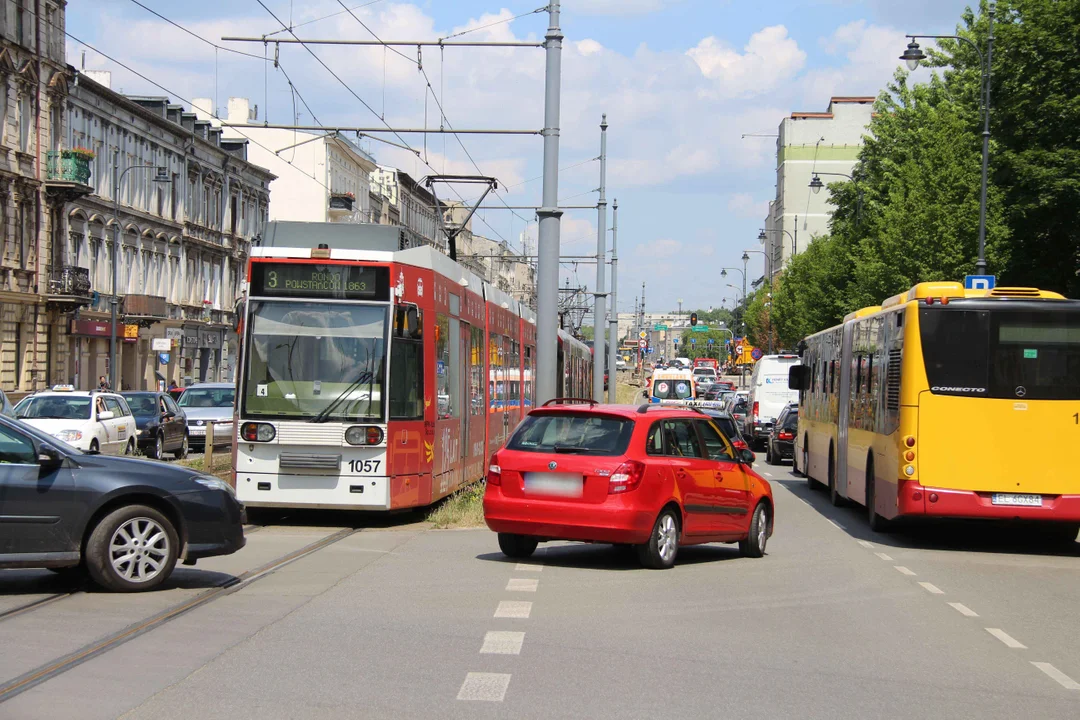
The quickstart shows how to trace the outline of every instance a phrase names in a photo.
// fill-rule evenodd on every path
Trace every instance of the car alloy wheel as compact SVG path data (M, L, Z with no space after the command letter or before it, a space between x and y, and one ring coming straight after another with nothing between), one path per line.
M643 566L654 569L667 569L673 567L678 550L680 529L674 509L668 508L662 511L656 521L648 541L637 547L639 561Z
M109 561L115 573L129 582L138 583L145 583L153 580L167 567L170 554L170 541L167 531L153 519L146 517L135 517L121 524L112 535L109 545Z
M188 454L189 450L189 440L187 434L185 433L182 444L179 450L175 452L174 456L177 460L181 460L186 458Z
M673 517L669 514L666 514L661 518L658 535L657 550L662 560L666 563L673 562L678 548L678 529Z
M748 536L739 542L740 553L748 557L759 558L765 555L769 525L769 514L765 502L758 504L754 511L748 530Z
M162 436L160 434L156 436L154 449L153 452L153 459L160 459L163 457L164 447Z

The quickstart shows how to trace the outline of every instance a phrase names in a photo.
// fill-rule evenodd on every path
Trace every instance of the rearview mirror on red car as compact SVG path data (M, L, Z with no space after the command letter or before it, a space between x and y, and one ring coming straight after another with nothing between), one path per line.
M756 459L756 456L752 450L748 449L740 449L739 453L741 461L746 464L753 464Z

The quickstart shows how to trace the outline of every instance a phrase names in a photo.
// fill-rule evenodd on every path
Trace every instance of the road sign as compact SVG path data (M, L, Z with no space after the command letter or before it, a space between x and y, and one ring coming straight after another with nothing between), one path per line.
M667 325L658 323L659 324L654 324L654 331L666 331L669 329Z
M710 338L707 340L707 344L712 345L714 344L714 339Z
M996 285L996 276L992 275L966 275L964 282L965 289L986 290L992 290Z
M763 355L763 352L759 348L755 348L751 353L751 356L755 361L760 359Z
M709 331L709 327L707 325L703 325L699 324L692 327L691 330L694 332L705 332Z
M648 341L643 338L641 339L640 339L638 344L639 348L644 349L648 346Z
M691 337L690 342L692 345L696 345L696 338L692 338Z
M166 352L161 352L163 353L158 353L158 360L161 365L167 365L170 361L170 353Z
M743 344L740 344L736 345L735 350L736 354L740 356L743 354Z
M678 338L674 338L673 341L674 345L677 347L679 343L679 339Z

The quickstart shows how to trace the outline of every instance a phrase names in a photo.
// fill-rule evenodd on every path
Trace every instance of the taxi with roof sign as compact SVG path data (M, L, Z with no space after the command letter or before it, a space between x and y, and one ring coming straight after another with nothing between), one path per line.
M134 454L136 447L136 421L125 399L117 393L94 391L77 391L70 385L56 385L49 391L36 393L20 400L15 407L16 418L84 452L114 454Z

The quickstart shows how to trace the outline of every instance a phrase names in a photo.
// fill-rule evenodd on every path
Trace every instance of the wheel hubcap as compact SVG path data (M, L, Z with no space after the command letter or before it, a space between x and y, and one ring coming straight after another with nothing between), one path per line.
M766 513L759 509L758 528L758 544L761 550L764 551L767 540L767 531L768 521Z
M129 581L139 583L147 582L160 574L165 567L169 554L169 538L164 528L151 518L139 517L127 521L116 530L111 538L109 550L110 562L114 571L120 576Z
M673 558L677 549L678 537L677 525L671 515L667 514L661 520L659 528L657 547L661 558L668 562Z

